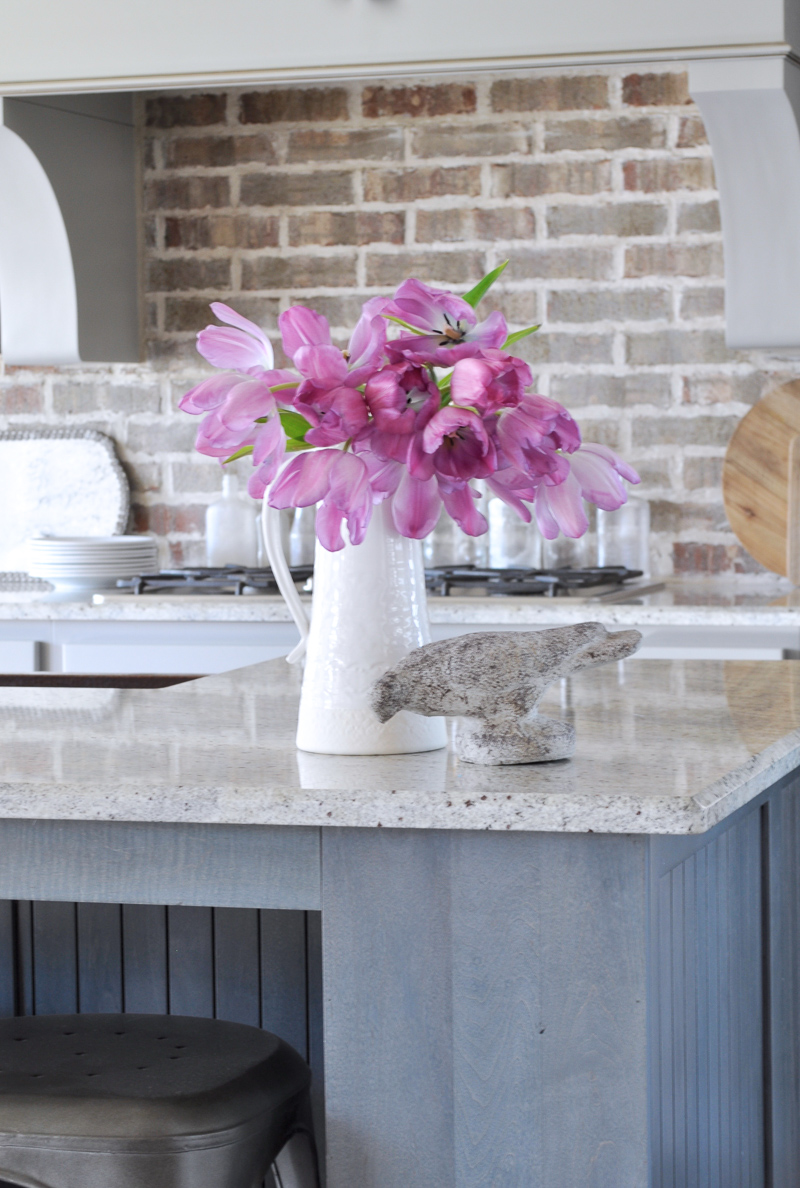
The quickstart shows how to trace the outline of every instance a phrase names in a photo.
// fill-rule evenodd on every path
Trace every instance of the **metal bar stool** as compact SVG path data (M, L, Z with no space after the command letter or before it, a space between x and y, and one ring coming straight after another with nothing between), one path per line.
M271 1033L239 1024L179 1016L90 1014L0 1019L0 1182L35 1188L256 1188L274 1163L280 1188L319 1188L315 1150L309 1124L309 1068L295 1050Z

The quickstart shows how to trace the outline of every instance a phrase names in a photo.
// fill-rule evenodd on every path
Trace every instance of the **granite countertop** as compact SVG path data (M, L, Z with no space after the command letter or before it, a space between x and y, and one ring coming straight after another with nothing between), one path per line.
M661 625L708 626L800 627L800 592L782 579L723 578L683 580L667 579L653 593L631 591L626 601L576 597L563 598L450 596L428 598L432 624L489 624L509 627L570 624L591 619L612 626L657 626ZM97 594L94 600L50 600L37 591L24 592L0 587L0 621L169 622L288 622L291 618L283 600L278 596L142 595Z
M0 688L0 817L46 819L583 832L688 834L706 831L800 764L800 662L636 661L581 672L549 690L543 711L572 720L578 732L575 758L550 764L490 768L458 762L450 750L395 757L338 757L297 752L294 741L300 673L281 659L155 691Z

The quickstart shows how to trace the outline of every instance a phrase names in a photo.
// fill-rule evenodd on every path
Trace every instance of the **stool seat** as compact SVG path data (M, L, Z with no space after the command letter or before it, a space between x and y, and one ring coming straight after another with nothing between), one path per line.
M53 1188L138 1186L149 1188L191 1183L249 1188L266 1170L291 1135L307 1102L311 1071L293 1048L272 1034L244 1025L178 1016L111 1014L26 1017L0 1020L0 1180L15 1174L32 1177Z

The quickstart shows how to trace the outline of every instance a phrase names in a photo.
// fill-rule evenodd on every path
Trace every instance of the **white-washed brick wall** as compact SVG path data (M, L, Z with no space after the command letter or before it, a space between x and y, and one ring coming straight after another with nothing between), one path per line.
M253 90L154 96L141 103L148 363L138 366L5 370L0 381L2 424L87 424L113 435L134 486L137 528L154 531L174 562L201 560L203 508L220 488L220 467L191 450L196 421L176 410L181 395L205 372L192 346L212 299L226 300L274 334L278 312L294 302L308 303L326 314L343 340L366 296L390 291L408 274L463 290L505 257L512 262L492 298L516 329L538 320L543 329L518 347L535 371L538 389L568 405L588 438L609 443L639 468L651 510L658 571L715 572L755 568L728 529L720 494L720 469L727 442L738 420L771 386L800 374L800 367L753 352L729 352L724 345L722 246L712 160L699 115L687 97L685 76L664 72L641 75L586 70L567 74L484 75L472 78Z

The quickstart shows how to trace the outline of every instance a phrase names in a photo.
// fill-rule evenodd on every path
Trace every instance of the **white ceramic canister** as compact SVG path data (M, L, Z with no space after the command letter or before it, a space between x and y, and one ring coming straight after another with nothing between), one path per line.
M263 501L264 538L271 567L301 633L301 644L287 659L293 663L306 651L298 724L297 747L310 752L347 755L396 754L434 750L446 746L446 730L444 718L426 718L403 710L382 725L370 705L370 690L377 679L412 650L430 642L421 542L403 537L395 529L387 502L376 506L364 541L356 547L347 541L343 549L332 553L316 543L311 626L288 570L280 539L280 513Z

